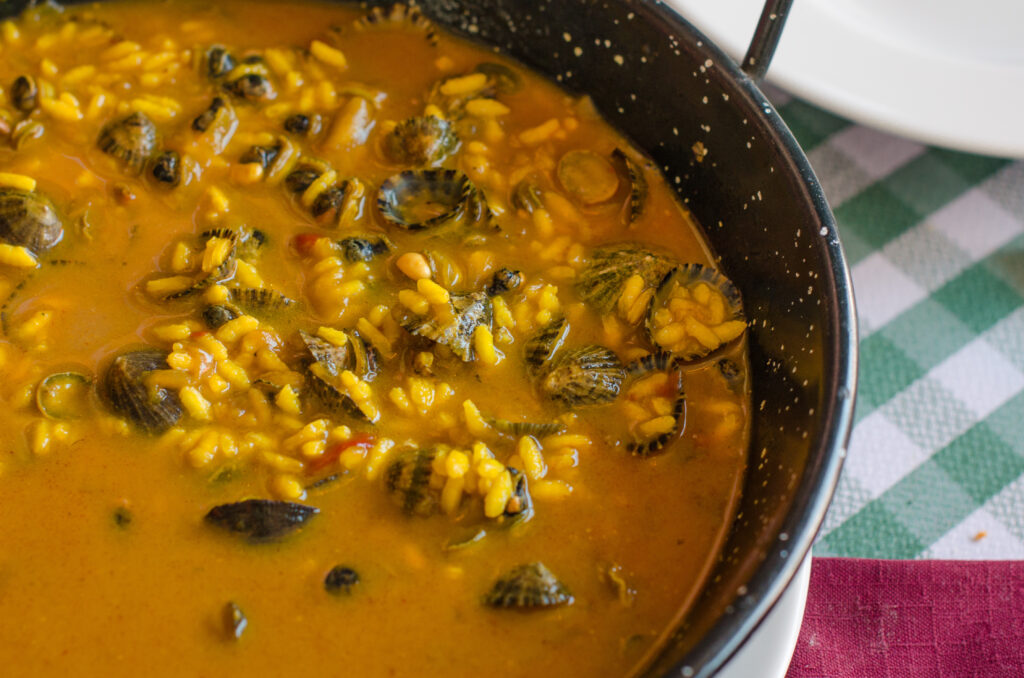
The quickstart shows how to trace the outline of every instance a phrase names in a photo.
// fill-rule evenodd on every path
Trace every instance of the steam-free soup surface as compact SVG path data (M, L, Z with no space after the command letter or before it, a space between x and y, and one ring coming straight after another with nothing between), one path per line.
M0 359L0 664L5 675L399 675L618 676L634 670L689 605L711 566L733 511L745 454L749 404L739 301L656 169L588 106L493 52L447 36L414 11L363 12L317 4L171 1L38 9L1 26L0 295L5 299ZM547 574L519 591L495 590L496 582L524 564Z

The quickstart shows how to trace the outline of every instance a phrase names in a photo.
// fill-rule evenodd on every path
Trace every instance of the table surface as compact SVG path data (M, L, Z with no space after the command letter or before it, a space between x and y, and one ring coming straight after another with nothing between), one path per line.
M860 372L854 431L840 484L813 554L820 556L916 559L1024 559L1024 162L979 156L930 147L853 124L768 87L770 97L808 155L834 211L852 274L860 324Z

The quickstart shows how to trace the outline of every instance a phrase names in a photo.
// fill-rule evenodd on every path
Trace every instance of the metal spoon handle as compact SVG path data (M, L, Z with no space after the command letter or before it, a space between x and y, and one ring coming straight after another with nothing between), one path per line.
M746 55L740 65L742 70L755 81L761 80L766 73L777 46L793 0L766 0L765 4Z

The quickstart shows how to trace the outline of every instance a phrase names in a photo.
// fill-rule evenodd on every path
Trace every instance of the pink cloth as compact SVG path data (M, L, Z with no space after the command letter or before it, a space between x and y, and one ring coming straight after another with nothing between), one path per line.
M798 644L786 678L1024 678L1024 561L894 561L820 558L813 561L809 597Z

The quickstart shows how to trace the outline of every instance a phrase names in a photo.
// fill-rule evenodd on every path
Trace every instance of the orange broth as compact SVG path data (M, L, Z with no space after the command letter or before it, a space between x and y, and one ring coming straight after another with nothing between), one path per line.
M605 346L624 367L654 350L635 309L618 296L609 311L585 303L578 286L597 247L632 241L680 262L714 265L697 228L655 168L580 100L499 55L408 18L359 23L357 10L310 3L173 0L160 3L122 2L37 10L0 26L1 117L12 141L0 150L0 184L51 200L64 232L56 247L26 254L11 238L0 269L4 327L0 361L0 659L5 675L394 675L621 676L635 669L686 610L708 575L735 509L748 441L749 395L742 338L679 368L686 395L685 428L649 454L631 454L627 442L673 402L661 376L654 395L631 397L637 380L626 377L614 402L568 404L545 397L524 356L524 346L546 325L564 316L570 329L560 355L585 344ZM385 142L400 121L431 114L452 127L458 146L430 165L460 171L476 191L459 218L437 232L408 230L382 216L376 197L385 180L415 166L387 156ZM411 302L440 324L452 310L398 266L406 253L421 254L446 299L474 291L494 315L472 338L468 361L406 328ZM145 344L169 361L146 385L151 398L169 398L178 416L146 432L104 393L113 355ZM204 519L212 507L251 499L315 506L320 512L288 535L255 544ZM361 342L377 356L377 375L330 376L349 408L331 407L311 388L299 329L328 342ZM541 561L571 593L572 603L522 611L484 604L496 580L516 565ZM566 152L583 149L615 170L614 196L587 203L560 182L558 166ZM141 110L156 130L156 143L139 172L98 146L104 129ZM290 189L287 176L313 157L333 170L350 206L314 218L304 196ZM404 510L387 483L403 452L429 449L428 517ZM503 104L467 104L438 85L476 72L483 61L511 68L516 87L471 90L465 97ZM216 97L224 98L238 124L220 146L192 125ZM252 289L272 290L294 302L288 309L249 312L233 302ZM648 183L641 215L630 224L630 176L613 150L621 148ZM384 237L390 249L363 262L346 259L340 239ZM267 78L274 100L246 102L228 84L248 73ZM517 523L506 485L521 476L529 481L534 514ZM337 564L350 567L360 578L347 594L325 591L325 576ZM153 165L165 150L177 153L180 180L174 187L154 176ZM501 267L519 272L519 287L490 297L481 292ZM213 305L235 308L234 332L207 325L202 312ZM217 44L232 56L234 69L210 78L208 49ZM276 166L242 161L253 146L293 155ZM502 432L496 419L557 425L558 432ZM18 76L31 76L38 93L28 110L18 109ZM248 622L237 637L224 612L230 601ZM253 256L242 256L241 232L266 240ZM285 121L299 113L311 124L305 135L284 130ZM536 182L538 203L514 198L522 181ZM224 268L211 228L228 235ZM463 548L445 548L483 530L487 535Z

